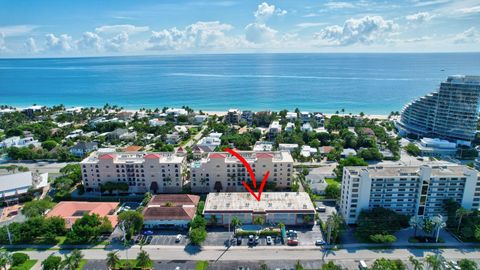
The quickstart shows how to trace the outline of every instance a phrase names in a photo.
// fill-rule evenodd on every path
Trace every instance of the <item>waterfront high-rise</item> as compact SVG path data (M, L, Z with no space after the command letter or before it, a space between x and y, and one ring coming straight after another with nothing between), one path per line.
M445 200L452 199L467 209L480 209L480 184L478 171L466 166L448 163L444 164L428 164L413 166L385 164L379 164L370 166L350 167L344 167L340 203L340 211L348 224L354 224L362 210L380 207L387 208L405 215L432 216L445 213L443 206Z
M472 76L457 75L453 76L449 76L446 81L441 83L439 90L426 95L409 103L403 108L400 120L395 123L401 135L411 134L423 137L439 138L455 142L459 144L469 144L474 138L476 130L478 115L478 108L480 104L480 76Z

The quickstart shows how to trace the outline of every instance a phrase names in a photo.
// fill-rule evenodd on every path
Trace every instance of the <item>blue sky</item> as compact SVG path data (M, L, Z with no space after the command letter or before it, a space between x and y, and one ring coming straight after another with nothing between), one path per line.
M86 0L76 1L24 0L20 1L0 0L0 57L34 57L165 54L198 53L279 52L447 52L480 51L480 0L465 0L461 1L435 0L376 1L372 0L350 1L317 1L297 0L285 1L215 0L136 1L114 0Z

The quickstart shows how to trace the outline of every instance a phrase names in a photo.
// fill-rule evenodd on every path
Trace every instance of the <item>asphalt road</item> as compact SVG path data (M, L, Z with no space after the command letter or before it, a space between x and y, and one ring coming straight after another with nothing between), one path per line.
M280 258L283 260L322 260L320 259L339 261L345 260L352 261L363 259L364 260L374 260L382 257L390 259L397 259L408 260L409 255L421 258L427 255L439 253L447 259L452 259L456 260L464 258L475 259L480 258L480 250L468 248L460 249L434 249L430 250L422 249L389 249L385 250L381 249L376 250L360 249L343 249L335 251L330 251L326 253L319 248L308 248L288 247L284 248L272 247L264 247L250 248L245 246L235 247L228 249L209 248L205 247L200 250L194 247L154 247L144 246L142 249L148 252L152 260L189 260L230 261L252 261L271 260L275 258ZM104 260L108 252L113 250L97 249L82 249L85 259L91 259ZM63 250L58 251L48 250L43 251L25 251L34 259L43 260L52 253L59 254L69 253L71 251ZM128 255L126 250L118 250L120 258L134 258L141 249L135 247L128 249Z

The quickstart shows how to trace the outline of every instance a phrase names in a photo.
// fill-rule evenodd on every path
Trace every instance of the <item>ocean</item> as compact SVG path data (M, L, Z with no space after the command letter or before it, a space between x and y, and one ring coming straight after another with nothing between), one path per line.
M434 90L448 75L459 74L480 75L480 53L376 54L353 54L237 54L157 56L32 59L0 59L0 104L23 107L33 105L102 106L106 103L118 105L128 109L151 108L170 106L177 107L185 105L206 111L218 111L232 108L260 110L296 109L333 113L342 109L347 113L387 114L392 111L398 111L409 101Z

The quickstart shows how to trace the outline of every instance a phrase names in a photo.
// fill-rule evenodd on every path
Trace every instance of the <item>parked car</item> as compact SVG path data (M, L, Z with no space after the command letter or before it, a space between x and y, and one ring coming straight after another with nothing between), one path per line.
M461 270L461 268L457 263L457 262L452 260L449 262L449 266L450 265L452 269L457 270Z
M361 260L360 259L359 264L358 266L360 270L367 270L368 268L368 267L365 261L363 260Z
M175 242L177 242L177 243L181 241L183 237L181 234L178 234L176 237Z
M154 237L150 235L146 237L145 240L145 244L148 245L150 244L153 238Z
M253 235L249 235L248 238L248 243L249 245L253 245L255 241L254 236Z
M255 242L254 240L255 244L258 244L259 240L259 236L257 236L259 235L255 236Z
M317 212L326 212L326 207L322 207L320 206L316 208Z
M236 239L236 245L241 245L242 243L242 239L239 235Z
M143 241L144 237L143 235L138 235L135 237L135 241L133 241L137 244L141 243Z
M272 238L271 236L267 236L266 239L266 241L267 245L271 245L273 243Z
M315 241L315 245L318 246L325 245L325 241L319 239Z
M289 239L287 242L287 244L291 246L295 246L299 244L299 241L296 239Z
M154 232L150 230L147 230L143 232L143 235L153 235L154 233Z

